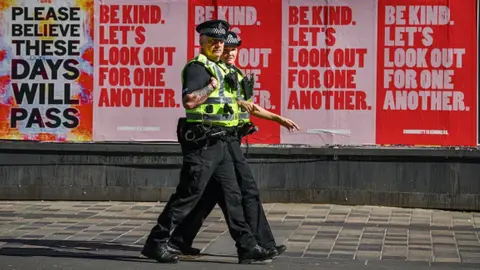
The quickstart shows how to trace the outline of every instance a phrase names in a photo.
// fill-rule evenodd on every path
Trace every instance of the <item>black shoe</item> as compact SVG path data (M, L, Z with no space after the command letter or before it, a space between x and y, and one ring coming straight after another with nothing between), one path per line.
M276 249L274 248L276 247L271 247L273 248L265 248L265 249L267 252L268 257L273 259L274 258L279 255L278 254L278 253Z
M179 256L173 251L166 246L168 245L146 244L145 244L141 252L141 254L148 258L155 260L160 263L177 263L179 260Z
M272 258L273 257L274 258L280 255L286 251L286 246L284 245L277 245L279 246L275 246L269 249L268 248L269 254L273 254Z
M168 245L169 249L170 249L175 253L177 253L183 255L196 256L200 255L201 250L190 246L182 245L177 245L170 242Z
M184 255L196 256L200 255L201 250L193 247L182 247L180 250L183 256Z
M269 253L266 249L262 247L257 244L252 249L240 251L238 252L239 264L250 264L254 262L263 261L267 260L272 259L272 254Z

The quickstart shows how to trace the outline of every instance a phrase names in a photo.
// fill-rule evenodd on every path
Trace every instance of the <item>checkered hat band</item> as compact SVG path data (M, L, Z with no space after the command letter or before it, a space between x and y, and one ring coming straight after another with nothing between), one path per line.
M226 34L226 30L225 29L213 28L205 28L200 31L202 35L203 34L208 34L206 35L210 34L219 35L224 35Z
M229 35L225 41L225 43L233 44L237 44L238 43L238 39L233 37L232 35Z

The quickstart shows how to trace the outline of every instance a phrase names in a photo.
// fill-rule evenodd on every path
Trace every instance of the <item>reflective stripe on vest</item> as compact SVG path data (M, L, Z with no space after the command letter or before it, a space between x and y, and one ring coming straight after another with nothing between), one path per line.
M203 104L218 104L233 103L235 102L233 98L223 97L211 97L207 99Z
M239 114L239 120L246 120L250 118L250 114L247 112L242 112L240 113Z
M241 70L236 67L237 66L232 65L230 68L231 72L235 72L238 78L238 86L236 92L236 98L239 100L245 100L243 93L243 90L240 82L243 80L244 76ZM238 115L239 125L242 125L246 123L250 122L250 115L248 112L244 112L240 111L244 108L240 108L238 105L239 109L238 107L239 114ZM251 102L252 98L251 98L247 101Z
M214 62L213 66L215 70L219 80L220 86L218 92L219 90L219 97L224 97L225 95L224 91L225 93L224 77L222 72L218 66ZM208 59L207 62L208 64Z
M186 115L187 119L196 120L215 121L230 121L235 120L235 115L233 114L201 114L187 113Z

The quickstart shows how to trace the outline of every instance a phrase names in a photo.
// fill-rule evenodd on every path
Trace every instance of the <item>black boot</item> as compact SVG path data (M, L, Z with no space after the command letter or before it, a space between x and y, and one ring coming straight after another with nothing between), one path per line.
M239 264L248 264L259 261L263 261L268 260L273 258L272 254L262 247L257 244L252 248L247 250L239 250L238 252Z
M146 243L143 248L141 252L141 254L160 263L177 263L179 260L179 254L176 253L174 249L169 248L167 244Z

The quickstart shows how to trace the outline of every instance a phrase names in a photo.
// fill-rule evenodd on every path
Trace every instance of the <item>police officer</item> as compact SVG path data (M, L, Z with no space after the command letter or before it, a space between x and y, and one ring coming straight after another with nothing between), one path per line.
M226 138L234 131L234 127L238 125L237 114L238 106L235 99L235 89L225 83L224 78L228 71L226 67L219 59L223 51L225 37L229 27L227 22L220 20L206 22L197 26L196 30L200 35L200 54L187 63L182 72L183 96L183 105L186 110L186 117L179 120L177 135L182 148L183 162L178 186L158 218L157 223L152 229L142 250L142 255L160 262L173 263L178 262L180 251L169 243L170 233L193 209L201 197L209 180L214 177L221 186L225 203L226 219L231 236L235 240L239 259L239 263L248 263L258 260L264 260L273 257L265 249L258 245L249 227L245 221L243 210L241 206L241 192L235 177L234 167Z
M259 197L259 192L249 165L240 147L242 137L250 133L255 127L251 121L249 112L258 117L278 122L292 132L299 127L291 120L272 113L257 105L251 102L253 91L253 81L245 77L241 71L234 65L241 41L237 35L233 32L229 32L225 44L222 60L229 68L231 72L226 77L236 85L238 103L241 107L239 114L240 123L238 137L230 141L229 147L235 166L235 173L242 192L242 203L246 219L259 244L269 250L274 256L278 256L286 250L285 245L277 245L271 230ZM199 254L200 250L190 247L204 220L218 203L226 216L225 202L222 197L222 193L221 186L215 181L210 181L204 194L193 212L191 212L175 230L172 235L172 243L182 248L184 254L193 255Z

